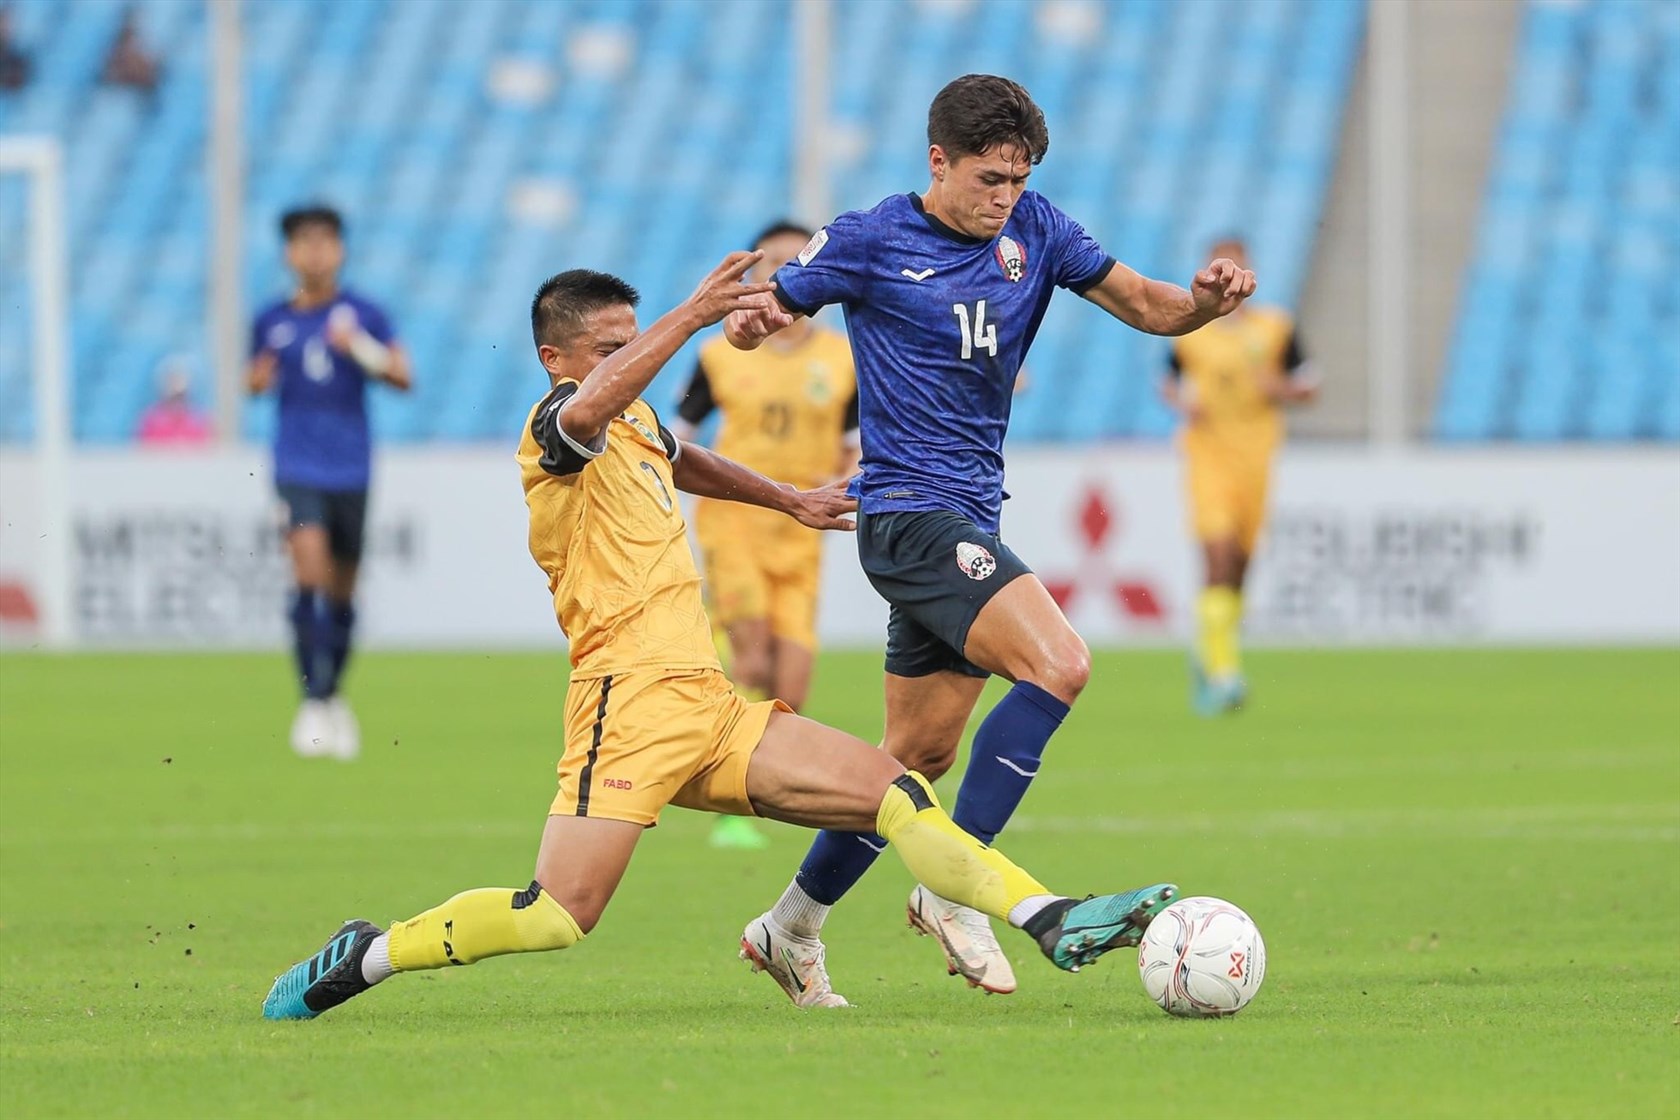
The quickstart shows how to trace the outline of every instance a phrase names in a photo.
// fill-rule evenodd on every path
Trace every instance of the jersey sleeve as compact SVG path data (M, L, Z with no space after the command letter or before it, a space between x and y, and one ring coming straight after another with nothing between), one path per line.
M682 454L682 444L672 432L662 422L656 409L648 405L649 410L653 416L655 429L662 448L669 462L675 464Z
M1302 372L1308 363L1308 358L1301 342L1298 330L1291 326L1285 348L1282 363L1285 374L1289 376L1294 376Z
M696 361L695 369L688 386L678 406L677 413L680 418L691 425L699 425L716 410L717 405L703 359Z
M849 212L841 215L815 234L798 256L777 271L775 295L784 308L795 314L811 315L825 305L857 301L863 297L868 281L869 247L866 214Z
M249 357L255 358L266 349L266 336L269 326L270 312L265 310L253 320L251 329Z
M531 435L543 451L538 463L546 473L561 477L576 474L606 449L606 433L604 429L593 446L579 443L566 434L559 422L559 415L564 403L577 393L578 383L563 380L540 402L531 421Z
M1080 224L1046 201L1044 205L1048 225L1052 264L1057 285L1081 295L1102 282L1117 263Z
M395 333L388 315L381 307L369 301L361 300L357 309L360 325L369 335L382 344L389 345L395 340Z

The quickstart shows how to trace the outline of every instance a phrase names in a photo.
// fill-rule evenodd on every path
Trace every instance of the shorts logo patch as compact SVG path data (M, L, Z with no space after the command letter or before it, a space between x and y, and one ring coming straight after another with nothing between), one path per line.
M956 560L958 568L971 579L981 581L992 575L997 569L997 564L993 555L983 546L969 542L961 542L956 547Z
M825 227L815 233L806 245L797 256L798 263L802 266L808 265L813 258L820 252L830 239Z
M629 790L633 789L633 785L632 781L627 779L607 778L603 778L600 783L603 788L622 790Z
M1001 236L995 246L995 257L1006 278L1012 282L1018 282L1023 279L1027 261L1024 248L1010 237Z

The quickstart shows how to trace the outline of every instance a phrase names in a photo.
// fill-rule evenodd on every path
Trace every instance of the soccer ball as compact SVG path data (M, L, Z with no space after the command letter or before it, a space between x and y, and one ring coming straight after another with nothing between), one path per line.
M1152 920L1139 946L1138 965L1143 985L1149 996L1171 1015L1192 1018L1231 1016L1247 1005L1260 988L1265 975L1266 953L1259 929L1244 911L1227 901L1209 897L1189 897L1171 904Z

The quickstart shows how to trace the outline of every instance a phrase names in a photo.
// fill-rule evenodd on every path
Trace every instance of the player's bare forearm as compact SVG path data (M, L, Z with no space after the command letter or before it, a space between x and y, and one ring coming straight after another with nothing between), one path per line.
M680 490L701 497L731 501L768 508L788 515L813 528L826 529L852 529L855 523L841 516L856 510L856 501L844 495L844 482L806 491L778 482L700 445L683 443L681 454L673 467L673 479Z
M1085 292L1085 297L1137 331L1162 336L1176 336L1188 333L1235 310L1255 289L1253 272L1238 268L1231 260L1220 258L1194 276L1190 290L1165 281L1146 278L1122 264L1116 264L1101 283Z
M413 384L411 360L406 348L398 343L392 343L388 348L390 356L389 365L379 376L386 384L399 391L409 391Z
M246 385L248 393L254 396L267 392L272 386L277 366L277 357L272 351L261 351L251 362L247 370Z
M560 410L559 423L571 440L588 445L594 441L612 418L619 415L642 394L661 369L694 334L748 304L753 295L767 295L774 289L772 284L743 284L742 277L762 256L761 252L734 252L712 271L686 301L654 322L649 329L606 358L585 377L575 395Z

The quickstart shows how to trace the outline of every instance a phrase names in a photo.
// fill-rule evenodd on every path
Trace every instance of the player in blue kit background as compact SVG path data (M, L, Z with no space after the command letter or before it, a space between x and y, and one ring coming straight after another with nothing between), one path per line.
M1021 86L1002 77L969 74L942 88L928 111L930 187L837 217L776 275L776 292L726 320L725 335L743 350L826 304L844 307L857 371L862 452L858 546L864 572L891 607L886 650L884 750L933 779L948 771L985 679L994 672L1015 683L976 732L952 818L985 844L1002 830L1037 772L1046 744L1088 681L1090 654L1042 584L999 536L1003 489L1002 447L1016 376L1056 288L1071 289L1132 328L1156 335L1182 335L1234 310L1255 289L1254 275L1227 259L1216 260L1196 274L1189 289L1145 278L1113 259L1074 221L1025 185L1049 146L1044 116ZM778 904L743 931L743 955L770 972L801 1007L845 1005L828 981L820 932L830 907L863 875L885 845L879 836L823 832ZM1013 991L1015 979L985 916L917 886L908 903L911 925L940 941L950 973L992 993Z
M301 755L351 759L359 753L359 732L353 715L339 692L355 623L354 593L361 554L371 465L371 444L366 399L367 382L377 380L404 391L411 386L410 362L385 313L376 303L338 285L345 256L342 217L330 208L312 207L288 211L281 220L286 262L298 282L293 295L262 310L253 324L248 386L254 395L278 388L278 420L274 448L274 480L285 509L287 539L295 580L289 613L303 698L291 730L291 745Z

